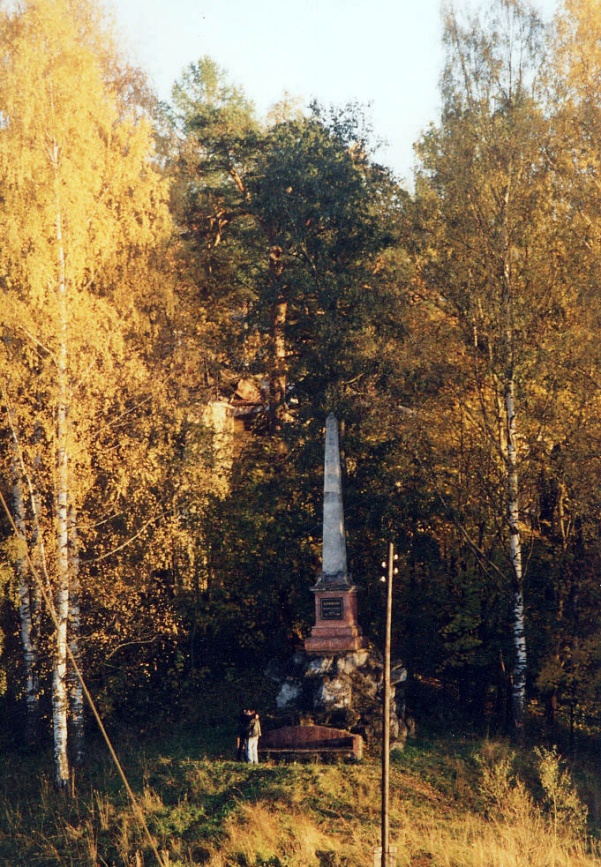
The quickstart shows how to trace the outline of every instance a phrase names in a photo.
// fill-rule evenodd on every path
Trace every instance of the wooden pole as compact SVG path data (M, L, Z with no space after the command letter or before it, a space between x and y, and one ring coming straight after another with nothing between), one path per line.
M390 764L390 697L391 693L390 674L391 650L392 599L394 564L394 544L389 542L388 557L385 636L383 679L383 726L382 749L382 781L381 785L382 793L381 824L381 867L389 867L389 786Z

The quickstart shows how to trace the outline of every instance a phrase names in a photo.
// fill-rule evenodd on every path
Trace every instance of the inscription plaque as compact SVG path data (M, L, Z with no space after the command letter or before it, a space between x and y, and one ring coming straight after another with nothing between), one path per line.
M339 620L343 620L343 600L340 596L335 598L322 598L320 601L320 605L321 619L326 621Z

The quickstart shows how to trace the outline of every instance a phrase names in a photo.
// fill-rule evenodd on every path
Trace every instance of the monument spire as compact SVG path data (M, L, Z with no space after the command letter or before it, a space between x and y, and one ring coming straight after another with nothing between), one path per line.
M350 582L348 577L345 534L340 455L337 420L331 412L326 419L324 474L323 534L322 549L322 571L317 582L320 587L349 587Z
M322 545L322 570L315 585L312 589L315 594L315 624L305 642L305 651L314 654L325 654L355 652L366 646L357 622L357 601L356 590L348 576L346 551L338 427L336 417L331 412L326 419L326 434L324 468L323 538Z

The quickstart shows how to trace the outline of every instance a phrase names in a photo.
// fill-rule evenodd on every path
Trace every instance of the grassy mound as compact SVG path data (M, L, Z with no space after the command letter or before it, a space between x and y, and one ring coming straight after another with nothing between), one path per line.
M123 762L165 867L201 864L214 867L363 867L373 864L373 851L380 841L380 763L376 755L356 764L264 764L249 766L231 761L230 731L210 729L198 733L120 745ZM429 741L417 739L403 753L393 754L391 770L391 843L396 846L398 867L587 867L600 864L601 851L594 840L599 784L591 769L580 778L578 792L555 750L514 754L504 742L453 739ZM33 760L7 756L0 774L0 865L89 865L93 867L148 867L157 863L115 770L102 758L87 768L68 795L58 795Z

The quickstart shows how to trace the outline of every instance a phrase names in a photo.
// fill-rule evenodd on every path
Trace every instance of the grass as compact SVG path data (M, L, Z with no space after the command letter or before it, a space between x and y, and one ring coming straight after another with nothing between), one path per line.
M356 764L264 764L249 766L231 761L231 731L212 728L165 737L117 745L165 867L190 867L197 864L224 867L372 867L374 847L380 843L380 763L376 755ZM580 778L578 791L554 749L514 753L503 741L417 738L391 760L391 843L397 846L397 867L588 867L601 864L601 850L596 840L601 784L588 765ZM99 751L69 796L59 796L38 768L40 760L8 754L0 771L0 865L31 867L149 867L157 862L141 831L116 773Z

